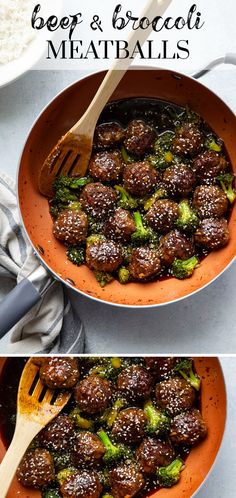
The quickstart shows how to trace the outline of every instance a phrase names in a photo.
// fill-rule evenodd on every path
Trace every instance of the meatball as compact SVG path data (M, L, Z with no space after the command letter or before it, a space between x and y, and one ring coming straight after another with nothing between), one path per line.
M63 357L53 357L48 359L43 363L40 369L40 378L43 384L52 389L59 388L64 388L68 389L75 386L78 381L80 375L78 367L77 359L70 357L65 358Z
M124 186L127 191L136 196L142 197L153 192L157 183L157 174L155 170L146 160L142 162L138 162L127 165L124 169L124 173L123 177L124 181Z
M94 471L90 471L82 470L83 471L78 471L73 474L66 479L62 484L60 488L61 493L63 498L99 498L102 491L102 485L100 482L98 474Z
M216 250L226 245L229 241L230 235L227 221L223 218L217 219L212 218L208 219L205 219L201 221L199 226L196 231L194 236L196 244L204 247L211 250Z
M159 232L166 233L172 229L178 217L178 210L179 212L178 204L171 200L166 199L162 199L155 202L149 210L146 216L146 219L148 223L154 230Z
M99 375L91 374L82 380L75 388L75 392L74 397L79 406L82 411L89 414L93 414L98 413L104 410L108 407L112 394L111 387L109 381L98 376Z
M196 210L200 218L219 218L224 216L228 208L228 201L226 195L220 187L211 185L202 185L197 187L194 193L193 198L193 206Z
M103 444L99 438L94 434L90 432L86 431L77 434L73 444L72 453L72 457L73 463L76 467L83 468L99 466L101 464L103 455L105 454L105 449Z
M136 457L139 462L141 468L144 473L149 474L155 474L158 467L163 467L167 466L174 460L175 454L173 449L169 443L149 437L144 439L139 447L136 452Z
M205 438L207 434L207 428L199 410L195 409L194 409L178 415L172 420L171 425L171 430L170 437L173 443L178 445L180 444L189 445L193 445L197 444L201 440Z
M66 415L59 415L49 424L40 432L39 439L40 443L48 449L54 451L65 451L70 449L75 434L73 424L70 418Z
M115 190L109 186L105 186L101 183L91 183L85 186L80 196L80 201L83 208L88 214L94 217L99 219L103 219L108 216L113 212L117 198L117 194Z
M94 146L99 149L104 149L109 148L115 146L121 142L122 142L125 136L125 131L118 123L114 122L109 122L111 123L103 123L97 126L95 130L94 139Z
M125 147L129 153L139 156L144 154L151 149L154 143L155 138L156 134L153 128L152 128L141 120L134 120L129 123L127 128L124 143Z
M176 132L174 138L172 142L172 151L176 154L182 156L193 156L199 152L203 148L204 142L203 136L200 130L195 124L191 123L184 123Z
M96 180L103 182L118 181L123 169L123 165L121 153L115 150L116 151L109 151L99 152L93 155L90 161L89 166L89 172L92 177Z
M59 240L64 242L68 244L78 244L85 241L87 236L88 226L88 222L87 215L83 211L79 211L70 209L66 209L60 213L58 217L55 221L53 227L53 233L55 237Z
M167 411L170 416L174 416L182 412L191 409L196 399L195 390L191 387L190 383L183 379L175 377L175 378L164 381L156 385L156 397L158 406Z
M146 357L145 359L146 367L151 373L155 379L159 381L166 380L172 375L173 371L174 368L177 362L177 358L171 357L168 358L164 357Z
M167 266L171 266L175 259L187 260L194 255L194 247L192 241L183 234L176 230L173 230L161 238L159 249L161 261Z
M104 227L104 233L108 238L116 240L124 243L129 241L132 234L135 232L136 228L132 214L128 211L119 207L110 218L107 222Z
M172 196L183 197L187 197L192 191L195 185L196 180L195 175L191 168L187 165L183 164L177 164L167 168L164 172L163 177L163 181L164 185L168 192Z
M193 169L199 182L203 184L212 183L215 177L216 177L227 169L228 165L227 161L224 156L214 151L208 150L210 151L205 151L194 159L192 166Z
M127 408L129 409L122 410L117 417L113 426L112 433L118 441L127 444L137 443L143 438L145 434L144 429L147 422L147 417L143 410L136 408Z
M118 389L122 394L125 398L132 402L136 402L141 401L149 397L152 389L153 380L150 374L144 367L137 365L133 365L126 368L119 374L117 381L117 385Z
M86 252L86 262L90 269L106 272L111 272L115 271L122 262L123 258L122 253L122 247L118 243L111 240L101 240L87 245Z
M17 470L17 479L23 486L36 488L40 488L46 485L55 480L55 474L54 470L53 459L51 455L47 450L38 448L36 449L27 451L22 460Z
M151 249L147 247L139 247L134 249L133 249L132 253L131 260L128 267L131 275L133 279L142 281L143 280L149 279L156 276L160 273L161 269L161 262L157 251Z
M144 477L140 471L132 464L130 465L121 465L113 469L110 473L110 483L112 496L115 498L121 498L128 497L132 498L134 496L144 487L145 483Z

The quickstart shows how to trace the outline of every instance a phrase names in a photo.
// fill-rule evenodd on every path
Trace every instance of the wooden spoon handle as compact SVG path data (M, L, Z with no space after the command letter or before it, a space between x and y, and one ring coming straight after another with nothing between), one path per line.
M81 134L81 125L83 125L83 135L89 135L93 134L95 125L104 107L113 93L129 67L133 59L128 58L126 59L120 59L114 62L111 68L107 73L94 98L86 111L82 117L73 127L70 131L74 134ZM146 17L152 20L156 15L161 16L173 0L149 0L146 5L140 16L140 19ZM142 29L133 30L127 39L130 52L132 52L138 40L141 47L152 31L152 24L146 29L142 30Z
M26 450L33 439L38 433L41 430L42 426L33 422L29 421L25 422L22 418L19 423L17 423L13 439L0 466L0 498L5 498L6 496L18 466Z

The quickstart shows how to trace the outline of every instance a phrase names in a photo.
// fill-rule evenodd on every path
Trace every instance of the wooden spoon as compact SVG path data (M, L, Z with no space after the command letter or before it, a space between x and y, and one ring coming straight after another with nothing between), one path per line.
M93 142L93 137L96 124L101 112L133 60L129 58L116 61L106 75L96 94L87 110L77 123L63 136L49 154L43 165L39 175L39 189L42 194L48 197L53 197L53 185L57 176L62 175L70 176L76 175L81 177L85 175L90 160ZM146 17L151 20L156 16L162 16L172 0L149 0L139 19ZM141 47L152 31L152 24L146 29L140 29L134 30L128 38L129 49L131 54L138 40Z
M29 359L22 373L19 385L17 403L17 417L15 431L12 441L4 458L0 466L0 494L1 498L5 498L17 468L26 450L33 439L54 417L58 415L70 399L71 392L48 389L47 387L43 385L39 377L39 367L33 361L33 359Z

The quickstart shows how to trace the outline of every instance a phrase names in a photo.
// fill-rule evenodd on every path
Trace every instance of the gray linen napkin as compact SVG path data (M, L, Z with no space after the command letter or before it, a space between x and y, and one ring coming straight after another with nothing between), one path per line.
M47 272L43 270L44 278L34 284L42 296L42 300L29 311L26 316L19 321L0 342L0 354L21 354L52 353L70 354L82 353L84 349L84 330L80 318L73 310L62 285L54 280ZM40 267L40 263L35 255L20 223L15 191L15 183L6 175L0 172L0 299L4 297L16 284Z

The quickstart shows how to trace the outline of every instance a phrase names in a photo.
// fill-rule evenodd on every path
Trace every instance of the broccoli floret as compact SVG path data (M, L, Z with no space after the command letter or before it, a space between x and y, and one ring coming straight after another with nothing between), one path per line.
M100 220L94 219L93 217L89 216L88 215L89 228L89 232L92 234L99 234L101 233L104 226L104 222Z
M119 192L120 196L118 203L119 207L120 207L124 209L131 210L136 209L138 204L136 199L134 199L122 186L116 185L118 186L115 186L116 191Z
M106 423L107 427L110 428L112 427L121 409L122 409L127 406L127 402L126 400L122 398L118 398L113 404L114 405L110 408L108 408L100 418L100 423Z
M140 213L141 212L135 212L134 215L134 219L136 227L136 231L132 234L131 239L134 243L135 242L139 244L142 244L148 241L153 235L153 231L149 228L145 228L143 225L142 217Z
M87 236L86 242L87 246L89 246L93 244L95 244L106 239L105 238L103 235L97 234L93 234L88 237Z
M171 464L166 467L160 467L157 471L157 476L160 486L167 488L174 486L180 479L181 475L181 471L183 470L184 466L183 461L178 458L171 463Z
M76 407L70 412L69 416L79 429L90 430L92 431L94 427L93 421L87 418L83 418L85 417L81 416L81 412L79 408L77 407Z
M156 435L160 434L164 434L170 431L170 418L162 411L156 408L153 404L151 400L150 400L145 403L144 407L144 411L148 418L148 422L145 428L145 432L149 435L156 434Z
M131 452L129 448L121 444L118 444L114 445L105 431L101 430L98 433L98 435L106 449L106 453L104 454L103 459L105 464L111 464L115 463L120 460L127 459L131 458Z
M60 494L59 490L54 488L55 489L51 488L53 489L48 489L44 491L43 490L42 497L43 498L61 498L62 495Z
M171 271L172 275L178 279L183 279L190 278L199 262L197 257L193 256L187 260L182 261L184 260L177 259L173 262Z
M57 474L56 479L60 486L62 485L65 480L76 472L76 468L72 467L68 467L63 469Z
M124 246L122 247L123 259L124 263L126 264L130 263L132 257L133 247L130 245L126 246Z
M104 361L99 365L94 366L90 371L90 373L94 373L97 375L101 376L101 377L113 380L117 377L120 371L122 364L121 359L117 357L112 357L114 358L104 358Z
M94 270L94 272L93 272L96 279L100 286L103 288L108 284L114 280L114 278L110 273L106 272L98 271Z
M80 189L92 181L90 177L85 177L79 178L64 176L60 176L55 180L54 185L55 192L56 191L60 189L66 188L78 190Z
M56 470L59 471L65 468L69 465L70 461L70 455L66 453L61 454L56 452L52 452L53 459Z
M165 169L169 164L173 162L174 158L174 157L170 149L174 134L173 132L164 132L163 134L159 136L155 142L154 147L155 154L150 155L146 157L146 160L154 167L160 169Z
M188 200L184 200L179 203L179 214L177 219L175 223L178 228L188 231L194 231L197 227L199 223L199 220L196 214L191 207Z
M209 137L205 144L208 150L217 151L215 152L220 152L222 149L222 147L220 143L216 142L215 138L213 137Z
M150 198L148 198L144 204L144 210L147 211L148 211L157 200L165 198L167 196L166 192L163 188L159 188Z
M121 149L122 159L123 157L124 162L128 164L132 163L136 161L136 158L132 156L129 154L128 153L124 146L122 146Z
M220 175L215 179L217 179L231 204L234 203L234 202L236 198L236 193L233 187L234 177L234 175L230 173L226 173L221 175Z
M85 250L83 247L75 246L69 246L66 253L68 259L74 264L78 266L84 264L85 260Z
M127 284L129 282L130 278L130 273L128 269L129 268L124 267L120 267L118 271L118 278L120 283L123 284Z
M50 211L51 215L56 219L60 213L60 212L70 207L70 209L80 209L81 207L78 201L78 197L79 191L84 185L91 182L91 179L88 177L80 178L76 178L64 176L59 176L54 183L54 196L51 202Z
M175 366L174 371L179 373L184 379L190 383L192 387L198 391L200 390L201 385L201 381L199 377L193 372L193 363L191 359L186 358L181 361Z

